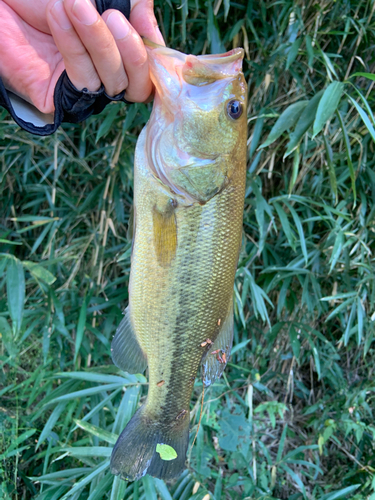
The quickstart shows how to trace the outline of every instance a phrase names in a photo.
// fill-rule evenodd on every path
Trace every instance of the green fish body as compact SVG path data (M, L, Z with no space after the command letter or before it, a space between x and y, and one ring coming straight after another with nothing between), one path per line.
M246 86L241 69L243 50L238 48L224 55L192 56L148 43L151 74L156 90L153 112L137 143L134 176L134 237L129 290L129 304L112 344L112 356L116 365L131 373L143 372L148 365L149 385L147 400L130 421L116 443L111 458L111 471L124 479L135 480L147 474L166 480L179 476L184 467L189 438L189 409L194 380L201 365L204 385L209 386L222 372L230 354L233 334L233 286L241 242L246 170ZM178 456L171 460L164 460L156 450L158 444L170 445Z

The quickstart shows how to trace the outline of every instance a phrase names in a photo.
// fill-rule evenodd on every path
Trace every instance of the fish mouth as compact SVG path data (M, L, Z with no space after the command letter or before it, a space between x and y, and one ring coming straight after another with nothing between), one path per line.
M224 79L237 77L242 70L242 62L245 51L241 48L236 48L222 54L200 55L185 54L181 52L155 43L145 38L143 39L149 58L151 79L156 87L157 93L177 97L185 84L197 87L208 85Z
M196 57L200 60L205 63L216 65L229 64L243 59L244 55L244 50L241 48L235 48L225 53L221 54L210 54L194 56L190 56L183 53L174 49L169 48L158 44L144 37L143 38L143 42L147 49L157 50L158 55L176 58L182 62L184 62L190 57Z

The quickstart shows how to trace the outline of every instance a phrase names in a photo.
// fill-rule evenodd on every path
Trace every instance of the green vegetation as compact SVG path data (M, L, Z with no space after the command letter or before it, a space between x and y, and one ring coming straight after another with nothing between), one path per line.
M235 337L233 355L223 377L205 395L202 422L189 457L188 468L172 486L147 476L129 485L109 474L109 457L116 438L148 391L146 377L123 374L110 361L110 342L126 304L131 245L126 236L132 199L132 167L136 140L149 115L151 105L113 105L81 125L64 125L53 137L37 138L20 131L3 110L0 114L0 331L2 336L0 382L1 474L0 497L5 499L70 500L269 499L375 499L374 350L375 301L374 240L375 233L374 84L375 2L332 0L318 2L202 0L156 0L156 13L168 45L188 53L216 52L243 45L246 55L244 69L249 85L249 160L243 243L235 287ZM202 383L197 377L192 403L191 444L195 435L200 414Z

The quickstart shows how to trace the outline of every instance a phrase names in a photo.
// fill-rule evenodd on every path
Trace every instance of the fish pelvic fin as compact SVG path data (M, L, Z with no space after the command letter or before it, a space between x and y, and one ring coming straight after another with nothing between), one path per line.
M202 361L202 373L203 383L205 387L210 386L215 380L221 376L229 359L230 354L233 342L233 300L231 297L231 300L227 316L224 320L219 320L222 324L221 329L216 339Z
M118 439L111 454L111 474L118 475L122 479L131 481L138 480L146 474L165 480L170 480L179 476L184 469L189 439L189 411L184 412L183 416L169 424L154 419L149 416L145 406L142 406L134 415ZM164 454L162 450L169 447L173 448L175 458ZM163 447L159 445L168 445Z
M111 348L112 359L115 365L122 370L132 374L144 372L147 366L147 360L146 356L142 350L136 337L131 320L129 306L125 310L124 317L121 322L112 341Z

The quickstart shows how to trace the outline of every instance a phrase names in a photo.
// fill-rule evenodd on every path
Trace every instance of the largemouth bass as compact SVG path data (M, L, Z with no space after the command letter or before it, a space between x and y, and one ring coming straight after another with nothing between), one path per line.
M242 71L243 49L235 49L223 55L192 56L146 41L151 69L151 77L156 89L154 104L150 119L140 135L136 149L134 177L134 234L129 291L129 306L112 342L112 357L117 366L132 374L149 370L149 388L146 402L134 415L120 436L112 452L111 471L123 479L135 480L147 474L167 480L178 476L184 468L189 438L189 414L191 394L198 369L202 366L203 383L207 386L220 376L229 357L233 335L233 286L241 242L246 170L246 143L247 129L246 106L246 85ZM162 443L176 450L177 457L171 460L163 460L156 447Z

